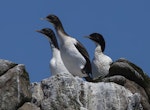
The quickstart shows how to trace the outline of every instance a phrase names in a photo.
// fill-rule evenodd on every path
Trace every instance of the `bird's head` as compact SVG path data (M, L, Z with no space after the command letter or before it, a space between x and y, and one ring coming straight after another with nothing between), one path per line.
M51 39L52 39L53 36L55 36L53 30L49 28L44 28L40 30L38 30L36 31L45 35Z
M102 53L105 49L105 41L102 35L98 33L93 33L88 36L85 36L95 42L97 44L101 46L102 50Z
M60 23L61 25L61 23L58 17L55 15L49 14L51 15L48 15L45 19L53 24L55 27L59 25Z
M37 32L44 34L49 40L51 44L52 44L57 48L59 49L56 37L52 29L48 28L44 28L40 30L37 30Z

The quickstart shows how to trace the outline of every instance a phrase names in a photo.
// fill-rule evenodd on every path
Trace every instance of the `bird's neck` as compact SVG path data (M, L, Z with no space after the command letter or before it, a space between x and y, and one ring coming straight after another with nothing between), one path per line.
M51 40L48 36L49 43L52 51L52 55L53 57L57 56L57 55L59 52L59 48L56 38L55 40Z
M52 52L52 56L56 58L58 58L60 55L60 50L58 48L52 47L51 48Z
M59 48L58 44L57 39L53 39L53 42L51 38L50 40L50 38L46 36L48 38L50 45L51 48L57 48L59 51Z
M102 50L100 45L97 45L95 49L95 54L103 54Z
M104 55L103 53L100 45L97 45L95 49L94 58L94 59L98 59Z
M60 40L60 42L61 42L65 41L68 36L69 36L65 31L61 23L55 27L57 33Z

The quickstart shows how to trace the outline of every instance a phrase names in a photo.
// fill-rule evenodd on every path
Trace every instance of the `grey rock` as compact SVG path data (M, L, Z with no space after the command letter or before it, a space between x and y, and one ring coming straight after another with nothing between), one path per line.
M119 75L115 75L117 76L113 76L101 79L102 82L113 82L123 86L125 85L127 79L123 76Z
M10 69L17 65L16 63L11 62L7 60L0 59L0 77L2 75Z
M137 72L135 68L134 68L129 64L125 62L121 62L117 61L113 63L110 68L109 72L109 76L120 75L124 76L125 77L130 80L134 81L138 84L143 85L142 82L144 82L144 78L142 77L140 73Z
M141 98L140 94L136 93L132 96L130 97L129 98L129 102L130 102L128 106L128 110L143 110L143 108L140 103L141 102ZM145 110L145 109L144 108L144 110Z
M42 110L40 108L33 104L29 102L26 102L23 106L18 109L19 110Z
M121 75L130 80L133 81L145 89L145 91L147 94L149 98L150 99L150 80L149 76L145 73L144 73L142 69L133 63L123 58L121 58L119 59L112 64L110 68L109 73L106 77L108 77L116 75ZM150 104L150 100L149 101Z
M44 94L44 98L42 102L41 103L41 109L44 110L132 110L131 108L134 102L134 98L136 98L130 91L119 85L112 82L107 83L103 82L96 83L92 83L84 81L80 78L76 77L72 77L68 75L58 75L60 74L51 77L47 79L44 79L41 83ZM141 105L138 101L133 108L139 107L140 105L141 109L139 110L142 110L142 106Z
M41 101L43 100L44 96L43 91L41 87L41 83L40 83L34 82L36 83L31 83L31 88L30 89L32 93L32 97L31 102L38 106L41 106Z
M114 82L125 87L126 89L130 90L133 94L138 93L141 95L141 99L140 100L142 101L140 101L144 109L145 110L149 110L150 107L149 98L143 87L139 86L138 84L133 81L127 79L123 76L118 75L114 76L102 79L103 82Z
M0 110L149 110L150 106L149 101L148 103L149 98L147 93L144 88L137 83L131 80L124 76L113 75L100 80L104 82L97 82L93 83L91 82L87 82L82 79L77 77L73 77L71 74L67 73L61 74L57 74L51 77L45 79L40 82L30 84L28 73L26 71L24 65L20 64L16 64L5 60L0 60L0 69L1 74L0 79Z
M24 65L20 64L19 64L8 70L0 77L0 110L15 110L25 102L28 101L30 101L31 97L31 93L29 92L28 88L30 84L29 79L29 77L26 71L25 72L25 68ZM2 66L6 66L2 64L3 65L0 65L0 67L3 68L4 67L1 67ZM9 64L8 62L7 64ZM9 65L8 67L10 67Z

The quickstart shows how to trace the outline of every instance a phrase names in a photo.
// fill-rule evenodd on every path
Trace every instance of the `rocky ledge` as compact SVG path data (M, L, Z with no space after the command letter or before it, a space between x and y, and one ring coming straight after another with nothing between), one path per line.
M25 66L21 64L16 64L12 62L5 60L0 60L0 110L149 110L150 106L149 100L147 93L145 92L145 88L142 87L135 82L128 79L120 75L116 75L105 78L100 82L94 82L96 83L87 82L82 79L77 77L73 77L71 74L67 73L62 74L58 74L42 80L41 82L37 82L31 83L30 82L28 74L25 69Z

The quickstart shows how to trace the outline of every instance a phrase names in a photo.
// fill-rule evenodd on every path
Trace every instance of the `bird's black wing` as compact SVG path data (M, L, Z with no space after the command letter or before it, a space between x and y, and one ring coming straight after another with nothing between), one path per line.
M89 55L84 46L83 46L78 40L76 44L74 44L75 46L78 50L84 57L86 60L86 64L84 68L83 69L84 72L89 75L91 72L91 65Z

